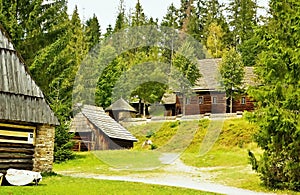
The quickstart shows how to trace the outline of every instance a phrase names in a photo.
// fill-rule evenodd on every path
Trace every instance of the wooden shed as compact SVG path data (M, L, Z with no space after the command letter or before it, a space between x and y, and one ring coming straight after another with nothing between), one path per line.
M181 105L178 95L174 93L165 93L163 96L161 101L165 108L164 116L175 116L181 114Z
M104 112L103 108L90 105L84 105L79 113L77 113L72 121L70 132L75 134L74 140L76 143L74 149L83 151L86 150L100 150L123 149L128 149L133 147L133 143L138 140L126 129L109 116Z
M47 103L42 92L28 73L25 65L22 59L12 44L5 30L0 25L0 172L5 173L7 169L11 168L37 171L42 172L48 172L52 170L55 130L55 126L59 124L57 119Z
M134 108L127 102L122 98L121 98L115 102L105 109L105 113L106 111L109 115L110 116L118 122L127 118L130 118L135 117L137 112L135 108Z

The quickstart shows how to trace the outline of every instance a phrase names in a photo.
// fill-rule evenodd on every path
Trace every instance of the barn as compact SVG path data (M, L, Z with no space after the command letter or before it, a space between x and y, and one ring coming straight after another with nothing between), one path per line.
M70 133L74 133L74 139L75 143L74 150L82 151L87 150L103 150L124 149L128 149L133 147L133 143L138 140L126 129L105 113L105 111L100 107L89 105L83 105L79 112L77 113L72 121Z
M52 170L55 130L55 126L59 124L57 119L47 103L41 90L30 76L22 59L12 44L6 31L0 25L0 172L5 173L10 168L30 170L42 172L48 172Z

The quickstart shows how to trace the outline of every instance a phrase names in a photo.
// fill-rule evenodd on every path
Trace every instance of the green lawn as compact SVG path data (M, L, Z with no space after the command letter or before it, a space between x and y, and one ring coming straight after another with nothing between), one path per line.
M164 150L171 151L176 151L176 147L181 149L178 151L183 151L184 146L192 142L184 151L180 157L185 164L197 167L208 167L207 172L213 176L212 181L228 185L256 191L273 192L273 191L262 186L258 176L249 166L247 153L248 149L257 153L262 153L252 141L252 136L258 128L243 119L231 119L226 121L221 125L219 120L216 125L213 121L207 120L180 122L151 123L143 125L127 128L140 140L135 145L134 149L130 150L116 151L102 151L91 153L76 153L76 158L65 163L57 164L54 165L54 171L69 171L81 173L87 173L113 175L163 173L162 169L147 170L147 168L159 167L161 164L159 157ZM206 154L201 153L201 145L208 129L213 129L222 125L222 130L218 138L212 148ZM149 132L152 134L151 139L158 148L153 151L148 147L142 148L141 146ZM276 191L275 193L297 194L298 193L287 191ZM189 134L186 138L184 134Z
M0 186L0 194L6 195L29 195L33 194L40 195L76 195L87 194L91 195L108 194L168 194L198 194L209 195L215 193L211 193L188 189L174 187L170 187L157 185L152 185L140 183L129 182L115 181L99 180L93 179L75 178L63 176L51 176L47 177L44 177L38 186Z

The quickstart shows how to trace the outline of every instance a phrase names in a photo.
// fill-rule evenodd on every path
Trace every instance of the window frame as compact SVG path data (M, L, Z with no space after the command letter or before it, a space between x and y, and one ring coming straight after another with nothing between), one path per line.
M212 96L212 104L217 104L218 101L217 96ZM215 101L214 102L214 100L215 100Z

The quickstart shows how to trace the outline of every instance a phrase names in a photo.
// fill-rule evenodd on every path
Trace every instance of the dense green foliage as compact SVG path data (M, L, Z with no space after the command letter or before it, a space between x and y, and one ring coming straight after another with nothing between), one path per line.
M257 123L260 127L259 132L255 135L255 139L259 146L265 151L258 161L251 152L250 156L253 167L259 174L265 185L275 188L286 188L294 190L300 190L300 160L299 156L300 150L300 116L299 118L300 103L299 99L300 93L300 67L299 52L300 28L299 24L300 14L300 4L298 1L288 0L284 1L270 0L270 12L271 16L263 29L264 34L259 44L264 45L264 49L260 54L256 64L256 71L261 85L250 90L251 94L257 102L257 110L252 117L251 120Z
M241 56L234 48L232 48L224 54L219 69L221 77L221 82L226 92L227 97L231 98L230 99L230 112L232 112L232 110L233 98L239 95L242 91L242 83L244 76L245 72L244 71L244 67Z

